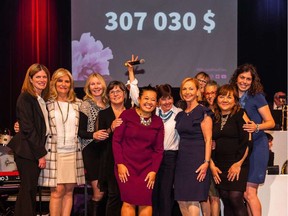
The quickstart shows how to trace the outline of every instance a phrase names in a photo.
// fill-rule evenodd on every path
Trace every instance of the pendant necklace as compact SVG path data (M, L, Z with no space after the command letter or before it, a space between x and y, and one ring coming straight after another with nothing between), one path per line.
M66 118L64 119L63 113L58 101L56 99L57 104L61 114L63 127L64 132L63 130L64 140L64 144L65 146L66 134L66 129L65 125L68 119L69 111L69 102L67 108Z
M222 132L222 130L226 123L228 119L229 115L228 113L226 116L227 117L223 117L221 114L221 125L220 129Z

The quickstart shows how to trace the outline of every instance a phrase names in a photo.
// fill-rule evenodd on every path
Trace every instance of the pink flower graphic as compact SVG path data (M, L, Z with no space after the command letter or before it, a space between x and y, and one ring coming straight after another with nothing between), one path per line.
M113 58L112 50L108 47L104 48L102 42L98 40L96 41L94 37L90 35L90 32L86 33L83 33L79 41L76 40L72 41L72 73L75 80L86 80L89 75L94 72L98 72L100 74L104 76L109 75L109 60Z

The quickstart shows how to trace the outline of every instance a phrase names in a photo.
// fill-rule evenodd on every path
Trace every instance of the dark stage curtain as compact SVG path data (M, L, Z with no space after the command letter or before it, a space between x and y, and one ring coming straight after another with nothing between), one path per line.
M2 103L1 109L0 128L9 127L11 130L15 121L15 111L16 101L21 89L25 74L29 66L34 63L38 62L47 66L51 73L59 67L63 67L70 69L71 65L70 54L71 50L70 45L71 38L70 15L70 1L64 0L60 1L56 0L6 0L1 2L0 16L1 18L1 34L0 43L2 51L0 51L1 55L1 77L0 82L1 86L1 90L0 94Z
M238 0L238 65L248 62L255 65L260 76L268 100L273 100L274 93L280 91L287 92L287 0L258 0L254 1L248 0Z

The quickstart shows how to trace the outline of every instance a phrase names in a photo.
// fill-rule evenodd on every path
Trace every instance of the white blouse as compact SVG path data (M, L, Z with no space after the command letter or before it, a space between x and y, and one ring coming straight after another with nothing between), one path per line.
M70 153L75 151L76 149L76 144L75 139L76 141L77 137L75 137L75 133L76 127L75 128L76 115L75 111L70 103L66 102L56 101L55 104L55 117L56 121L57 139L57 152L62 153Z
M48 117L48 112L46 106L46 104L43 98L38 95L37 96L37 100L39 104L43 114L45 122L46 128L46 136L50 133L50 129Z
M170 150L178 150L180 139L179 135L176 129L175 128L176 121L175 120L176 115L181 111L182 111L181 109L176 107L173 105L172 109L169 111L165 113L163 113L164 115L169 113L171 110L172 114L170 117L170 118L165 119L165 120L162 118L164 125L164 149L165 151ZM161 117L159 114L160 109L158 106L156 109L156 115L160 116Z

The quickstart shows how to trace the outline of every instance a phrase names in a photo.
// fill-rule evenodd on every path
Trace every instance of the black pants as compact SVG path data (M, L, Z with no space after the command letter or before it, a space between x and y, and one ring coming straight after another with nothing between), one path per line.
M171 216L174 203L174 191L173 187L174 181L175 170L177 155L178 151L164 151L164 153L162 161L158 172L156 176L156 179L152 195L153 216Z
M38 161L36 160L29 160L15 155L15 160L19 173L21 182L19 191L16 202L15 211L15 216L25 216L23 215L32 216L36 216L36 200L37 190L38 180L40 172L40 168L38 166Z
M108 181L107 201L106 210L106 216L120 216L121 214L122 200L121 202L120 192L118 186L117 181L114 175L112 176L110 176L110 178Z

